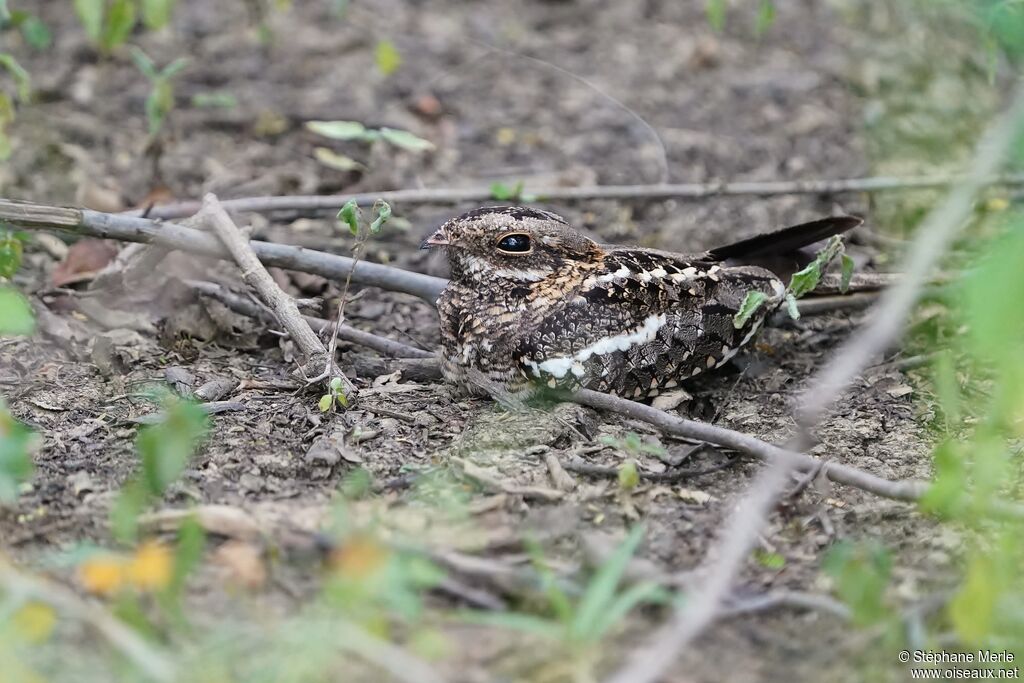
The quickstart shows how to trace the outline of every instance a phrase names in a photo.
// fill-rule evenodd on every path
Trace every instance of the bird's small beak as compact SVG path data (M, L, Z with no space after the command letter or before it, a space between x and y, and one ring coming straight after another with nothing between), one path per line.
M420 249L429 249L433 247L450 245L450 242L443 228L436 231L421 244Z

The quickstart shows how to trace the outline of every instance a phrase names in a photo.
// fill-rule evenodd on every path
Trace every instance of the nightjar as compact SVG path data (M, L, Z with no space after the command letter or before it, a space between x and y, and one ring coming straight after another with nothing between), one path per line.
M741 263L763 254L788 252L850 229L861 222L853 217L826 218L697 254L678 254L650 249L600 245L571 228L559 215L525 206L480 208L448 221L423 243L423 248L444 247L450 263L451 280L436 302L441 319L442 369L447 380L478 394L494 387L517 393L537 384L570 389L585 387L636 399L650 397L700 373L723 365L753 338L764 321L784 299L785 287L780 278L766 268ZM756 289L768 296L765 304L738 330L733 319L748 292Z

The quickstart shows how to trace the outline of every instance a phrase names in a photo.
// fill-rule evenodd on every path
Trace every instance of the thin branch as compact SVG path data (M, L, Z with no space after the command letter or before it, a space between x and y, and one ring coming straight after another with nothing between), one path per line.
M732 617L764 612L780 607L786 607L812 610L830 614L845 621L851 618L850 609L842 603L826 595L822 595L800 591L780 590L750 597L733 599L719 613L719 618Z
M929 486L927 482L912 480L893 481L882 478L860 469L834 462L822 463L818 458L768 443L749 435L719 426L678 417L644 404L591 390L584 389L576 392L571 397L573 401L598 409L613 412L649 423L668 433L721 446L757 457L770 463L775 461L787 463L803 473L822 466L824 474L832 481L857 488L882 497L911 502L917 501Z
M242 271L242 277L246 284L258 293L260 299L272 309L276 318L289 334L303 356L305 362L325 358L327 354L326 348L301 315L294 300L283 291L270 275L251 247L248 239L233 222L213 193L205 195L203 207L199 215L206 221L227 248Z
M721 471L735 465L735 458L728 461L704 468L694 469L680 469L663 472L649 472L642 470L638 470L638 475L642 480L661 483L672 483ZM566 461L559 463L566 471L587 476L608 478L615 479L619 474L619 469L615 467L598 465L586 461L578 457L574 457Z
M963 175L944 174L918 177L871 177L850 179L752 182L727 182L570 187L544 186L526 186L522 193L542 201L619 200L645 199L649 200L694 199L728 196L768 196L805 194L824 195L858 192L898 191L943 188L961 184L967 179ZM409 189L347 195L270 196L226 200L222 203L227 211L264 213L280 211L311 213L336 213L347 201L354 200L359 206L370 206L379 199L394 204L451 204L495 201L490 187L465 188ZM199 209L199 201L186 201L152 207L145 215L153 218L172 219L191 215ZM1024 174L997 175L990 173L982 178L982 185L1024 186ZM143 215L139 210L129 215Z
M878 293L873 291L831 296L815 296L797 300L797 308L801 317L821 315L841 310L855 311L867 308L878 300ZM792 320L787 311L778 311L771 316L771 324L776 325L789 324Z
M175 680L175 667L173 661L163 652L142 638L135 632L98 605L88 602L67 588L54 582L19 571L5 562L0 562L0 586L5 594L39 601L52 607L70 618L79 620L96 629L110 644L150 678L162 682Z
M56 229L78 234L131 242L150 243L230 261L231 257L216 236L179 225L131 216L0 199L0 221L21 229ZM363 261L357 264L350 258L294 246L253 240L249 244L264 265L312 273L340 281L351 272L353 282L411 294L433 303L446 284L447 280L379 264Z
M397 341L357 329L347 325L341 325L338 331L338 337L345 341L370 348L382 354L397 358L433 358L435 354ZM217 300L235 312L269 322L276 322L276 318L260 306L214 282L191 280L184 280L185 284L194 289L201 294ZM314 331L320 334L334 326L333 322L317 317L302 315L304 319Z

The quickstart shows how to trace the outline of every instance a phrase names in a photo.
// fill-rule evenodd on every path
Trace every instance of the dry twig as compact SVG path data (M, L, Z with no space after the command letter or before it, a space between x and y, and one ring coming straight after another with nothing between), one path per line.
M180 225L131 216L0 199L0 221L15 227L29 230L56 229L77 234L131 242L151 243L188 252L231 261L231 256L216 236ZM263 265L312 273L340 281L352 272L352 282L411 294L433 303L446 284L447 280L361 260L357 265L353 259L294 246L253 240L248 243Z
M652 424L665 432L714 444L755 456L767 462L782 462L802 472L808 472L822 465L825 475L834 482L852 486L883 497L911 502L919 499L928 486L928 482L908 480L891 481L862 470L835 462L822 463L818 458L768 443L753 436L718 426L674 416L650 406L619 397L584 389L573 394L572 400L587 406L620 414Z
M301 353L306 367L315 366L325 366L323 374L310 380L314 382L333 377L339 377L345 385L344 393L347 397L355 392L355 386L336 366L334 359L300 313L294 300L283 291L272 278L251 247L248 240L241 232L221 205L215 195L211 193L206 195L200 216L207 222L227 248L241 269L243 280L258 293L260 297L272 310L276 318L289 334Z
M765 196L807 194L832 194L942 188L960 184L966 180L965 176L946 174L920 177L875 177L831 180L825 179L797 181L727 182L571 187L525 187L523 193L535 197L540 201L619 200L645 199L649 200L696 199L724 196ZM370 206L377 200L400 204L450 204L494 201L491 188L476 188L428 189L411 189L349 195L326 195L255 197L226 200L222 203L228 211L263 213L281 211L309 213L336 212L350 199L362 206ZM172 219L190 215L199 210L199 202L187 201L153 207L146 212L134 211L131 215L146 215L153 218ZM1001 175L989 174L981 178L984 185L1024 186L1024 174Z

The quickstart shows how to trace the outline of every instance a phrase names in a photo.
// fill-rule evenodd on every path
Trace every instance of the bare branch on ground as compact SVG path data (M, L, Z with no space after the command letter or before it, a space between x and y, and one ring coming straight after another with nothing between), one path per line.
M225 260L233 260L216 236L177 224L124 215L0 199L0 221L21 229L36 230L57 229L77 234L131 242L150 243ZM444 279L365 261L356 264L353 259L324 252L289 245L253 240L248 243L264 265L316 274L341 281L351 272L353 282L414 295L433 303L448 281Z
M227 248L242 271L242 277L246 284L257 292L260 298L273 312L278 321L292 338L306 362L319 358L326 359L326 348L304 319L293 299L284 292L272 278L251 247L248 239L234 223L213 194L206 194L201 215Z
M830 180L822 179L796 181L728 182L568 187L524 187L523 194L540 201L701 199L728 196L769 196L807 194L825 195L858 192L898 191L943 188L960 184L966 180L964 175L945 174L919 177L874 177ZM409 189L347 195L270 196L232 199L223 201L225 209L231 211L260 213L282 211L309 213L335 213L350 199L362 206L370 206L379 199L394 204L447 204L493 202L493 190L488 187L472 188ZM144 214L152 218L173 219L190 215L199 210L200 202L186 201L152 207ZM989 174L981 178L984 185L1024 186L1024 174L995 175ZM127 215L143 215L143 211L134 211Z

